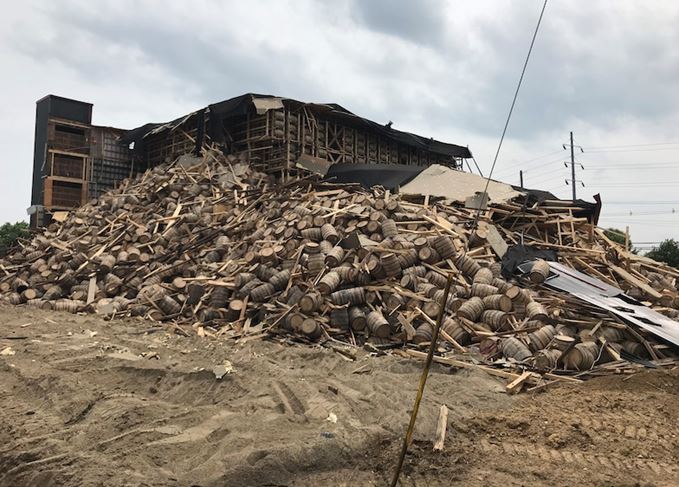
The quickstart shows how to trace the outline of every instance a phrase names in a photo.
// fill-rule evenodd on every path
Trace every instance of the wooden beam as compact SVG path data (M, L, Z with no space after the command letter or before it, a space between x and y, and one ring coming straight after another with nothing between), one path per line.
M661 293L654 289L648 284L642 281L634 276L624 269L618 266L611 264L610 267L612 270L629 283L641 289L654 298L659 299L663 296Z
M448 413L448 409L446 405L441 405L437 425L436 432L436 436L433 448L433 451L443 451L444 445L447 427Z

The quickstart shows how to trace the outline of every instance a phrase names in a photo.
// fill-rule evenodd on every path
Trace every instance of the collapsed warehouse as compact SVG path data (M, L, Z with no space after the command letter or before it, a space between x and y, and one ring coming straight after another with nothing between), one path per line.
M460 171L461 160L470 155L466 148L400 132L356 116L335 105L312 105L278 98L247 95L193 113L169 123L148 125L121 134L118 143L130 150L130 177L116 181L116 187L69 211L52 207L53 221L1 262L0 293L12 304L71 312L93 312L109 318L136 316L169 323L175 333L249 340L260 338L332 346L365 347L377 353L390 352L420 358L431 340L435 319L444 314L436 361L458 367L477 367L510 380L510 389L540 388L555 381L577 381L600 374L676 365L679 334L678 270L628 252L596 227L600 203L561 201L546 192L526 191L493 181ZM451 292L445 300L444 288L451 275Z
M51 95L37 101L33 174L33 187L29 211L33 228L49 222L53 212L66 211L83 205L91 198L96 198L126 178L189 153L200 155L202 147L216 145L225 154L244 153L254 168L286 178L297 175L297 165L327 168L334 163L424 166L439 164L460 169L463 160L472 156L467 148L434 140L391 128L391 123L383 125L358 116L336 104L318 104L265 95L245 94L198 110L167 123L149 123L132 130L92 125L92 104Z

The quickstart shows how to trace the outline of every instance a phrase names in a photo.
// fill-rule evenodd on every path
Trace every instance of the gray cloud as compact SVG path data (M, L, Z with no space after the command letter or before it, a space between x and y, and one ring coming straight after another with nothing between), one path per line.
M165 121L207 104L247 92L266 92L310 101L336 102L359 114L384 123L392 119L396 127L470 146L485 169L490 164L541 5L533 0L458 2L431 0L417 2L376 0L222 2L203 0L187 5L183 2L69 1L44 4L30 1L8 9L0 22L0 52L7 71L18 75L0 78L0 94L9 95L0 115L0 141L10 177L0 184L0 220L21 218L28 204L34 101L50 92L94 102L95 122L130 127L150 121ZM515 179L518 162L557 150L570 130L575 130L580 144L593 146L674 140L679 101L674 82L679 76L678 30L679 4L666 1L639 2L594 0L583 8L581 3L552 1L548 6L498 166L498 173ZM530 179L545 187L563 185L564 168L537 162L526 168ZM634 178L602 169L589 176L587 192L597 192L596 182L607 178L626 183ZM583 160L602 167L626 155L617 153L606 159L604 154L582 155ZM622 199L628 189L601 188L608 198ZM659 172L647 177L668 179L672 174ZM634 198L652 197L652 190Z
M443 39L446 27L443 15L447 2L440 0L424 0L416 2L405 0L398 1L388 0L376 0L366 1L356 0L352 3L355 20L372 30L397 37L404 38L415 43L434 45Z

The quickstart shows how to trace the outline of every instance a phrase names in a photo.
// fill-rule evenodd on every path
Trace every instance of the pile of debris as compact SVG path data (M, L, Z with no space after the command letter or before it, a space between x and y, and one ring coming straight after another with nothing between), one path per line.
M581 375L628 367L630 358L657 366L674 363L675 350L655 335L606 308L549 285L558 264L534 257L509 270L501 262L509 243L558 250L565 269L580 270L606 284L624 289L629 297L645 300L670 319L679 316L675 270L627 252L567 206L521 201L498 203L479 211L446 201L400 197L380 188L366 190L355 184L336 185L309 176L283 183L252 169L244 158L209 149L202 158L185 157L145 172L50 226L0 262L0 292L8 303L69 312L95 312L106 317L139 316L170 323L178 333L227 336L243 340L274 335L289 340L365 345L374 350L407 347L411 356L430 342L435 319L443 306L444 315L439 350L480 357L488 364L526 367L542 372ZM451 292L444 303L443 294L448 276L452 276Z

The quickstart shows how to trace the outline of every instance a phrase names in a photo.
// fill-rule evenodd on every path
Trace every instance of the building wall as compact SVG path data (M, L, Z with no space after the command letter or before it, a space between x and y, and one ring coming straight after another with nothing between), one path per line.
M460 162L451 157L400 143L361 127L353 126L348 122L324 117L322 113L316 114L302 104L292 104L278 109L271 109L261 114L255 113L254 109L243 115L232 116L216 121L210 119L215 114L196 112L165 126L144 138L143 147L135 152L141 155L140 162L149 167L165 162L170 162L185 153L195 150L197 140L205 133L203 143L211 144L208 127L218 126L225 133L220 135L228 152L248 152L250 163L259 170L285 176L294 171L296 163L303 155L318 158L330 163L427 165L438 164L460 168Z
M31 226L41 226L49 222L51 212L70 209L83 205L91 197L111 188L118 182L131 174L131 158L128 149L117 141L124 130L107 127L96 127L91 125L92 105L84 102L48 95L37 102L32 186L31 195Z
M131 155L128 147L120 142L120 137L124 134L125 130L108 127L93 126L92 133L91 153L92 161L89 185L89 198L97 198L107 191L115 187L117 183L133 174L133 167Z
M244 95L217 105L240 104L238 109L220 111L213 105L161 126L151 124L129 132L111 127L91 126L92 104L50 95L37 102L31 208L43 208L48 219L50 211L72 209L116 186L121 180L161 163L169 162L186 153L199 152L202 147L215 145L228 153L247 152L250 163L258 169L285 178L296 173L299 158L326 163L431 165L436 163L461 169L461 161L448 154L453 152L436 152L435 146L421 137L396 131L326 105L314 105L287 99L271 99L263 104L276 102L262 110L262 101L256 109L251 95ZM42 225L47 221L39 215L30 217L32 225ZM135 142L134 152L127 147L129 139Z

